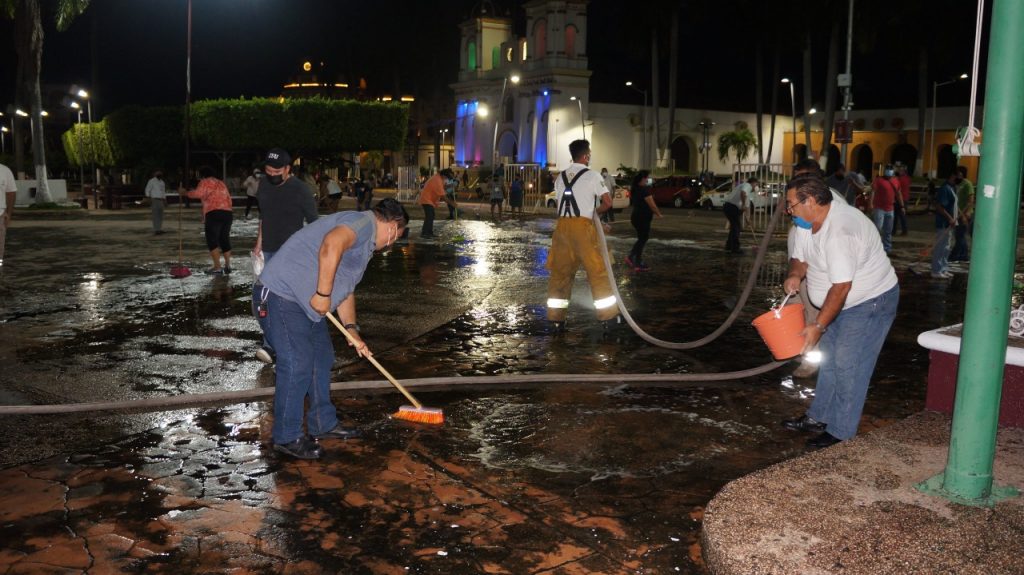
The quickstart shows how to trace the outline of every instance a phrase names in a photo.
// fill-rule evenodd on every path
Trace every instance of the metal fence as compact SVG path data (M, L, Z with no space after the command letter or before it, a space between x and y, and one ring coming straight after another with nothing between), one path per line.
M504 167L504 176L506 184L510 185L513 180L517 177L523 181L524 189L524 201L523 206L533 206L531 212L536 213L539 206L543 206L545 193L541 185L542 170L539 164L530 163L528 164L506 164Z
M780 200L785 197L785 185L787 178L783 170L785 164L733 164L734 183L746 182L750 177L757 177L760 187L750 199L748 212L744 216L743 220L744 226L749 226L754 232L763 232L767 227L768 223L778 208ZM776 232L785 231L784 227Z
M420 190L419 183L419 170L417 166L399 166L397 169L397 184L396 199L399 201L410 201L416 198Z

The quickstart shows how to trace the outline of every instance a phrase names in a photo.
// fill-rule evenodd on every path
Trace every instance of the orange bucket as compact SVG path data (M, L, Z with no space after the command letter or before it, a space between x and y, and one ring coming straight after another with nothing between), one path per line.
M806 340L799 334L805 328L804 309L802 304L798 303L782 307L777 318L775 308L757 317L752 323L776 360L785 360L799 355Z

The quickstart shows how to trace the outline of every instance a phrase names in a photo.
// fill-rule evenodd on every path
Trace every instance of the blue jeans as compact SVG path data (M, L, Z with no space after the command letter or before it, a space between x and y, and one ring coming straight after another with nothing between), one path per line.
M871 377L879 354L896 313L899 299L899 286L896 285L885 293L851 308L843 310L829 325L818 345L822 355L814 400L807 414L815 420L827 424L826 432L843 441L853 437L857 431Z
M306 315L302 307L271 292L267 298L268 316L265 322L268 340L276 352L274 415L271 438L275 444L289 443L303 436L303 415L305 399L309 396L308 433L317 436L333 429L338 423L336 409L330 398L330 376L334 358L334 352L326 321L313 322Z
M894 219L894 212L881 210L877 208L873 210L873 220L880 233L884 250L887 254L891 251L892 245L892 234Z
M950 251L951 227L936 228L936 233L932 251L931 273L942 273L948 271L948 258Z

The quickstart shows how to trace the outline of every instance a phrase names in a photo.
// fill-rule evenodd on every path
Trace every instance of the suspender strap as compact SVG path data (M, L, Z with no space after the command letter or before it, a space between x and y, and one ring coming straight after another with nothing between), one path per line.
M587 167L576 174L570 182L564 170L561 175L565 188L562 195L558 211L560 217L580 217L581 212L575 197L573 193L572 188L582 175L590 170Z

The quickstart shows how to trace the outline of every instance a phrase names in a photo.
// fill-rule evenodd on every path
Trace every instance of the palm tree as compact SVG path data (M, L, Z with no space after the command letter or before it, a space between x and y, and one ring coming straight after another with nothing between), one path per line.
M736 131L726 132L719 136L717 144L717 150L720 161L726 162L731 152L735 154L737 163L742 162L758 144L758 140L750 130L744 126L738 125Z
M42 105L40 85L40 74L43 45L42 11L41 0L0 0L0 12L15 21L15 40L18 59L18 86L16 86L16 103L20 101L20 96L27 95L30 103L30 116L34 167L37 181L36 203L48 203L52 201L47 180L42 119ZM67 29L73 19L82 13L88 6L90 0L51 0L47 5L53 8L56 25L59 32Z

